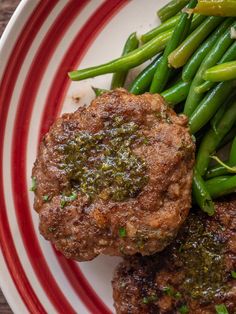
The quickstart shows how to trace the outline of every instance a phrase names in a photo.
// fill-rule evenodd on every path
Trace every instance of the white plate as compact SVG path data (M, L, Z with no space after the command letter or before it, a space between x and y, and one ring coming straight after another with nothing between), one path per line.
M110 75L80 82L72 82L68 79L67 72L78 67L81 68L102 63L120 55L124 42L131 32L136 31L141 34L159 23L156 16L156 10L168 1L145 0L93 0L89 1L85 0L22 0L0 41L0 169L0 279L1 287L14 313L83 313L104 314L114 312L113 305L111 283L112 273L119 259L110 257L100 257L91 262L79 263L67 260L54 250L52 246L41 237L38 231L38 216L33 210L33 194L29 191L31 171L36 155L38 141L61 112L73 112L80 104L87 103L94 97L91 85L109 89ZM80 97L80 102L75 100Z

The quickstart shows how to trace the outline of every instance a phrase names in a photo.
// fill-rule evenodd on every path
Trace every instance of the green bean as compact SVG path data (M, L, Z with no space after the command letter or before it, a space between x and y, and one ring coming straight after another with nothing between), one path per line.
M210 194L212 198L216 198L220 197L224 195L230 194L234 192L236 192L236 175L232 175L234 176L224 176L216 177L206 181L205 182L206 187Z
M232 128L224 137L219 143L216 148L217 150L220 149L226 145L231 142L234 137L236 133L236 126L233 126Z
M202 76L206 69L213 65L215 65L220 59L231 44L233 41L230 36L230 27L236 25L236 22L232 23L233 19L228 19L227 23L231 24L229 26L223 34L219 38L207 55L204 59L193 80L190 89L185 105L184 112L187 116L191 116L191 115L194 111L204 96L195 92L195 87L199 85L203 82L203 80Z
M210 156L216 149L226 134L229 132L236 121L236 101L234 101L229 107L226 111L221 119L218 124L215 131L211 129L207 132L202 140L197 154L196 161L196 166L199 173L202 177L205 174L209 164Z
M190 26L190 32L188 33L192 33L201 23L202 25L202 22L206 20L206 17L202 15L195 14L194 16L193 14L192 22Z
M168 42L164 51L163 56L161 61L158 65L151 84L150 91L152 93L158 93L162 92L168 80L170 73L171 70L168 65L168 57L171 52L180 44L186 35L189 31L192 19L192 17L189 17L187 13L182 13L180 19L175 28L170 40ZM188 7L192 8L196 5L197 1L198 0L191 0L189 3Z
M224 114L226 110L227 105L227 101L225 103L224 102L217 111L213 118L211 119L210 123L213 130L216 131L217 126L219 122Z
M219 122L223 116L225 112L229 106L235 98L236 96L236 92L234 91L229 95L220 107L214 116L211 120L210 123L213 130L216 131L216 128Z
M219 164L217 165L212 167L207 170L206 177L207 179L228 174L232 172L223 165ZM226 165L230 167L235 167L236 165L236 135L231 146L228 163L227 161L226 164Z
M231 61L236 59L236 42L234 42L226 52L223 56L219 62L219 64L225 63L226 62ZM215 84L214 82L209 81L205 81L204 83L199 86L196 87L195 90L198 93L203 93L211 89Z
M119 71L128 70L131 68L139 65L151 58L164 49L165 46L172 34L173 30L171 29L159 35L147 43L126 55L119 58L111 61L107 63L89 68L69 72L69 76L72 80L76 81L85 79L105 74L109 73L113 73Z
M217 160L218 165L220 165L224 167L226 171L226 175L228 173L232 174L233 172L235 175L236 171L235 154L235 146L234 148L232 144L231 150L233 151L233 154L234 159L229 159L228 163L227 161L225 162L221 160L218 156L212 156L212 160L213 158L216 162ZM230 156L231 158L232 156L232 155Z
M168 89L161 93L161 94L169 105L172 107L179 103L180 103L186 99L189 91L190 85L190 83L181 81L176 84L172 86Z
M217 111L213 118L212 118L210 122L211 126L214 131L216 130L216 127L219 122L224 114L226 110L226 105L221 105L219 109Z
M106 92L109 92L109 90L99 88L95 87L92 86L92 88L96 96L97 97L101 95Z
M233 86L233 82L222 82L217 85L213 90L209 91L202 101L200 103L191 116L190 115L189 124L191 133L194 134L198 131L213 117L217 110L220 106L225 100L228 96L232 90Z
M209 193L204 181L195 168L194 172L193 181L193 188L192 186L193 191L193 195L195 200L201 209L205 212L210 216L214 215L215 210L214 208L214 204Z
M195 52L185 65L182 72L182 80L188 82L192 80L196 73L203 60L212 48L212 47L228 27L231 23L230 23L226 20L213 32Z
M229 173L236 173L236 166L233 164L229 162L225 162L221 160L218 156L214 155L211 158L217 162L219 164L223 166L227 169Z
M142 35L141 38L142 43L145 43L149 41L158 35L165 31L175 27L180 18L180 14L177 15L172 17L163 23L159 25L153 29Z
M126 55L130 52L131 52L137 48L138 48L139 44L139 41L137 37L136 33L132 33L128 38L125 44L123 49L122 56ZM123 87L128 73L128 71L124 70L125 71L120 71L113 74L111 85L111 89L114 89L119 87Z
M223 18L219 17L209 17L182 42L180 46L175 49L168 57L169 63L172 67L177 68L181 67L186 64L186 63L194 52L199 46L207 37L223 20Z
M165 22L159 25L153 29L146 33L141 36L141 40L144 44L145 43L149 41L158 35L165 31L175 27L180 18L181 14L179 14L171 18ZM195 14L193 17L192 22L190 28L190 32L194 31L206 18L206 17L201 15Z
M189 0L172 0L163 7L157 11L157 15L158 15L162 23L163 22L167 20L178 13L181 10L188 4Z
M205 177L207 178L205 179L209 179L215 177L226 175L228 174L228 171L224 166L220 165L216 165L216 166L209 168L207 172Z
M235 0L198 0L198 6L189 12L190 13L194 12L206 15L223 16L228 17L232 16L236 16L236 4Z
M132 83L129 88L129 92L130 92L137 95L137 94L141 94L149 90L150 85L158 63L160 63L161 55L159 54L142 72L138 75Z
M206 20L206 17L202 15L196 14L194 16L193 14L192 22L190 26L190 33L191 33L201 24L202 24L203 21Z
M236 61L230 61L232 62L228 62L221 64L219 64L213 67L206 70L203 76L204 79L213 82L226 81L236 79Z

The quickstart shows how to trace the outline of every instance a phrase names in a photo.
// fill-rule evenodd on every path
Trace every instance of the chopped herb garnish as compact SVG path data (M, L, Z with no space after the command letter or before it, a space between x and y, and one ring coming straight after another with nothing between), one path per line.
M121 227L119 230L119 235L121 238L126 237L126 231L125 227Z
M235 280L236 278L236 271L231 271L231 275Z
M67 201L72 201L76 200L78 195L77 194L76 192L72 192L72 194L71 195L67 197Z
M72 194L68 196L63 196L60 203L61 204L61 208L64 208L67 203L73 201L77 198L77 194L76 192L72 192Z
M48 232L52 233L52 232L56 231L56 228L54 227L49 227L48 230Z
M145 296L142 300L143 305L144 304L148 304L149 302L148 303L148 298L146 297Z
M32 177L32 184L30 190L31 191L33 192L36 191L37 185L36 181L36 177Z
M229 314L229 313L225 305L223 304L219 304L221 305L216 305L215 307L217 314Z
M181 293L180 292L176 292L174 296L174 297L178 299L181 298Z
M43 197L42 197L44 202L48 202L50 200L50 196L48 195L43 195Z
M175 291L173 287L169 286L163 288L164 293L168 295L169 296L173 297L177 299L181 298L181 293L177 291Z
M143 304L147 304L157 301L157 299L158 299L156 294L153 294L149 296L143 298L142 301Z
M185 314L189 313L189 309L188 309L187 305L182 305L181 307L177 309L180 314Z
M67 203L68 202L64 199L61 199L60 204L62 209L63 208L64 208Z
M165 293L166 294L170 296L172 296L173 290L173 288L168 286L169 287L164 287L163 290Z

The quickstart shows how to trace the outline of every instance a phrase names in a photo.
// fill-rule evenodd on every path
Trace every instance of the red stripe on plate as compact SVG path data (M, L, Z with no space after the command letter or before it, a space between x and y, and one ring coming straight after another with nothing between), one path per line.
M29 203L27 196L26 171L26 150L30 120L34 102L42 77L57 46L66 31L88 1L86 0L70 0L66 6L59 15L51 27L39 48L29 71L23 87L19 103L14 128L14 132L12 146L12 181L14 202L18 223L23 241L32 266L47 296L59 313L75 313L72 307L57 284L49 268L41 250L33 225Z
M32 42L31 38L36 36L37 32L41 27L45 19L50 13L58 1L51 0L53 1L41 1L35 9L27 21L13 49L0 85L0 182L3 182L3 151L4 135L9 105L15 83L15 77L14 73L19 73L21 66L21 62L18 60L23 60ZM30 313L47 313L35 294L28 280L23 267L18 257L15 247L8 220L3 187L1 183L0 188L0 244L5 261L14 283L19 293L29 312Z
M129 0L106 0L91 16L77 35L68 49L63 59L58 68L49 92L42 117L38 141L39 142L60 113L66 93L71 82L67 74L70 70L78 68L78 67L87 51L97 36L105 26L120 9L125 5L131 1Z
M130 1L126 0L114 0L112 1L108 0L98 8L94 14L89 19L75 38L66 53L56 73L48 95L42 118L39 139L47 132L50 126L58 115L61 109L65 95L70 83L67 74L68 71L77 67L86 53L86 52L96 38L97 35L115 14L117 14L122 7ZM65 274L76 292L80 298L93 313L107 314L111 312L108 309L89 284L85 277L75 262L66 260L60 253L57 253L58 259Z

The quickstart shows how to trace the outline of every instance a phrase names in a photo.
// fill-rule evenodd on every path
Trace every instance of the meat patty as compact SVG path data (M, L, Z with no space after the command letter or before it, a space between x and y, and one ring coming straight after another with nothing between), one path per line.
M171 109L166 106L162 97L158 95L145 94L140 96L134 96L121 88L96 98L88 107L79 108L75 113L65 114L55 122L43 139L39 151L32 173L36 186L34 208L39 213L41 234L68 258L84 261L91 260L101 253L120 256L139 253L147 255L163 250L176 235L180 227L187 217L191 203L191 186L195 147L187 126L187 118L183 115L178 115Z
M113 294L117 313L122 314L147 314L151 313L168 314L183 313L196 314L216 314L217 305L221 307L225 306L230 314L235 314L236 308L236 200L229 202L223 201L216 204L216 214L210 218L201 213L191 213L184 226L175 241L167 248L162 252L152 256L146 257L137 256L126 260L119 265L116 271L113 281Z

